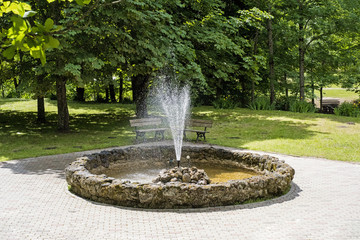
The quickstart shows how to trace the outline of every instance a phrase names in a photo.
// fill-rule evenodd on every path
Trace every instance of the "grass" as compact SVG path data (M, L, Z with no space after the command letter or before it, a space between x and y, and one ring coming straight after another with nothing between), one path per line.
M323 91L323 97L338 98L343 99L341 100L350 102L354 100L359 99L359 94L356 93L351 91L347 91L346 89L342 88L325 88ZM315 91L316 96L320 96L320 92L319 91Z
M233 147L303 156L321 157L336 160L360 162L360 142L358 138L360 131L360 119L356 118L344 117L311 113L307 114L278 111L257 111L246 109L215 109L211 107L197 107L192 109L193 118L213 119L214 123L207 137L207 143ZM133 144L135 135L129 125L129 117L134 115L134 106L121 104L97 104L89 103L81 104L69 101L69 110L71 117L71 133L60 133L56 131L56 101L46 100L46 107L48 124L40 125L36 123L36 100L0 99L0 161L79 151Z
M132 105L114 104L84 104L69 102L69 109L71 125L71 133L59 133L56 129L56 102L47 100L45 106L47 114L46 116L48 123L44 124L40 124L36 123L36 101L32 100L0 99L0 161L64 153L94 149L131 144L133 137L132 131L128 125L128 118L135 113Z
M360 132L360 119L356 118L342 117L337 116L311 113L308 114L278 111L254 111L246 109L226 110L213 110L210 108L198 111L196 115L214 119L214 125L209 136L209 142L220 145L272 152L303 156L321 157L336 160L360 162L360 142L358 139ZM347 124L350 122L356 123L354 125Z

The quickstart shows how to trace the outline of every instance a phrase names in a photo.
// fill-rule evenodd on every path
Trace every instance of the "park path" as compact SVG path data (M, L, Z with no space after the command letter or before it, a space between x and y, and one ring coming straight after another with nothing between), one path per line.
M266 239L342 239L360 239L360 165L349 163L322 159L269 154L286 161L296 170L292 188L288 194L279 198L263 202L244 205L184 210L144 210L119 207L95 203L75 196L68 192L64 174L64 167L84 152L9 161L0 163L0 240L49 239L53 240L62 239L164 239Z

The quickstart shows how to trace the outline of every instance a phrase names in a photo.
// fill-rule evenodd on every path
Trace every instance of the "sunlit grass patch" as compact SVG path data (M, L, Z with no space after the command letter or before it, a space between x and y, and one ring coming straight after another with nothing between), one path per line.
M350 161L360 161L360 141L357 140L360 133L360 122L358 118L340 117L333 115L329 115L309 113L308 114L277 111L255 111L246 109L224 110L209 110L205 107L193 109L196 116L214 120L214 125L208 136L208 141L212 143L232 147L281 153L294 155L320 157L337 160Z
M211 107L194 107L192 111L192 118L208 119L213 121L213 127L208 129L207 143L239 148L243 148L294 155L320 157L337 160L360 162L360 142L357 138L360 134L360 119L347 117L310 113L298 113L279 111L257 111L246 109L215 109ZM46 100L47 124L36 124L36 100L5 100L1 99L0 104L0 161L72 152L133 144L135 140L135 134L129 124L129 118L135 115L134 105L83 103L68 102L71 119L71 133L59 133L56 129L56 101ZM170 140L171 136L168 131L165 137ZM189 134L189 138L193 140L197 137Z
M132 143L133 133L128 123L128 118L134 114L134 108L132 105L114 104L104 104L82 103L69 102L69 106L71 130L69 133L61 133L57 131L56 126L57 119L56 116L57 109L55 101L46 100L46 106L45 104L47 124L36 124L36 112L37 106L35 100L20 100L12 99L8 101L2 99L0 102L0 138L1 142L0 161L15 159L80 151L125 145Z
M341 88L325 88L323 91L323 97L334 98L339 98L343 101L347 101L350 102L359 98L359 94L356 93L352 91L348 91L347 89ZM320 97L320 93L319 91L315 91L316 96Z

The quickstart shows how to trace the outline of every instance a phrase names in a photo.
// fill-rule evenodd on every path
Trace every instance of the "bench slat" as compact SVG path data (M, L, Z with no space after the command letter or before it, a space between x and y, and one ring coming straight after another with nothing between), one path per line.
M168 129L166 128L158 128L156 129L144 129L136 130L136 132L149 132L160 131L164 131Z
M186 123L187 126L200 127L212 127L212 121L208 120L192 119L190 120Z
M190 132L194 132L205 133L210 133L207 131L198 130L188 129L184 129L184 131Z
M134 119L130 120L130 123L131 127L138 127L145 126L158 125L162 124L162 122L161 118L144 118L142 119Z

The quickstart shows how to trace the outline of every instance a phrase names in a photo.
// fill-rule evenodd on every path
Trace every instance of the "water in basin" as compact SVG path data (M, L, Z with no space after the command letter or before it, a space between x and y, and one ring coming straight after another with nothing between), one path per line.
M255 172L250 170L244 169L227 167L217 166L213 166L200 164L196 164L196 168L204 169L207 174L211 180L211 183L222 182L226 182L230 180L239 180L249 178L253 176L260 175ZM142 168L112 168L102 172L102 174L105 174L110 177L117 178L124 180L128 180L132 182L145 183L149 183L158 176L158 175L164 168L153 167L155 168L140 169Z

